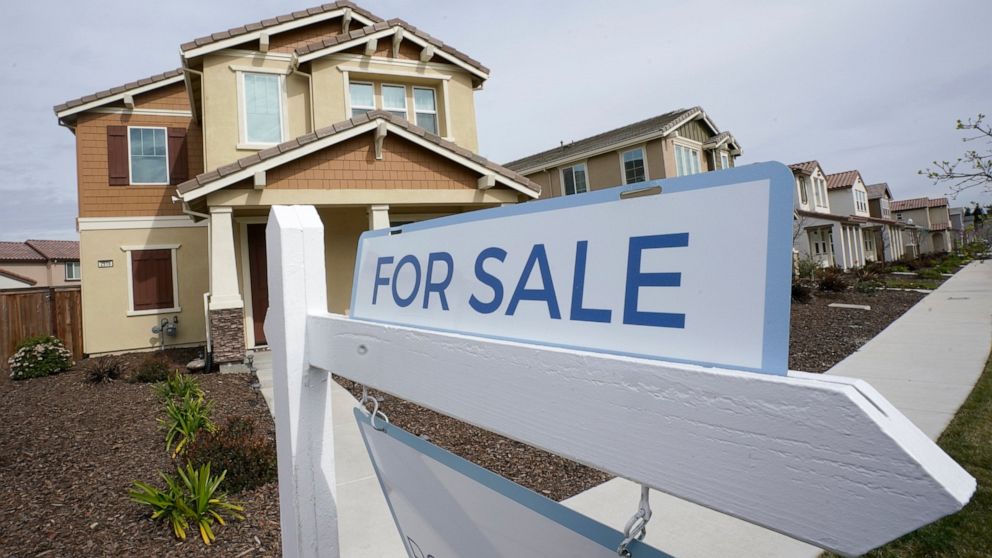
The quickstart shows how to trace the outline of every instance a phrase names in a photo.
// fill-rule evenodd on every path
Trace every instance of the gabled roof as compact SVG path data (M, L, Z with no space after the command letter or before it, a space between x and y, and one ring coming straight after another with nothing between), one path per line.
M250 177L255 173L276 167L362 133L373 132L380 123L387 125L387 133L395 133L411 142L418 143L445 157L482 174L494 175L496 182L534 198L540 196L540 186L511 170L490 161L466 149L439 137L403 119L384 111L371 111L261 151L232 163L201 174L177 186L179 197L186 202L192 201L212 192Z
M79 260L79 241L53 240L27 240L26 244L45 257L49 260L64 261L72 261Z
M892 194L887 184L888 183L881 183L866 185L866 188L869 200L879 199L884 196L888 197L890 199L892 198Z
M930 199L924 197L905 200L895 200L890 203L890 211L902 211L926 208L930 207Z
M806 175L812 175L816 169L820 169L821 174L825 176L826 174L816 159L811 161L807 161L798 163L790 164L789 168L795 172Z
M399 18L394 18L387 21L381 21L372 25L310 43L296 49L295 54L302 63L318 57L348 49L375 39L394 35L400 29L403 33L402 37L418 43L423 47L431 45L439 55L475 74L483 79L488 79L490 70L479 62L469 56Z
M929 199L929 207L945 207L949 205L946 196L941 198Z
M339 11L349 8L361 25L368 25L383 21L381 18L347 0L343 0L270 18L257 22L236 27L192 40L181 45L181 50L184 57L195 56L214 49L202 47L230 48L232 42L237 44L256 40L261 33L278 32L304 26L337 16Z
M700 106L676 110L611 130L548 150L515 160L505 164L507 168L522 172L532 171L570 161L592 156L633 143L666 136L688 122L697 118L703 119L716 135L708 141L712 141L721 134Z
M28 277L21 275L5 269L0 269L0 275L16 281L24 283L29 286L33 286L37 284L37 281Z
M42 255L23 242L18 242L0 241L0 261L35 262L45 262L46 258Z
M859 178L864 183L858 170L851 170L824 176L828 190L836 190L840 189L851 188Z
M712 137L703 144L703 147L707 149L715 149L725 144L732 144L737 145L737 142L733 135L728 131L724 131Z
M67 116L106 104L122 100L125 95L134 95L184 81L182 68L172 70L81 97L55 106L53 110L60 119Z

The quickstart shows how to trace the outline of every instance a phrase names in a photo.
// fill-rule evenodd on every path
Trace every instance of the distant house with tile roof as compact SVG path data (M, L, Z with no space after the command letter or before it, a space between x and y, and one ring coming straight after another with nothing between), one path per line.
M733 167L735 159L742 154L740 145L730 132L720 130L704 110L699 106L669 112L575 141L562 142L559 146L508 162L506 166L540 185L543 198L574 194L650 180L681 176Z
M0 241L0 289L35 287L54 287L80 284L79 242L75 241L53 240L29 240L25 242Z
M163 319L179 318L174 345L202 345L209 339L214 362L235 365L244 361L246 350L266 346L262 324L268 305L264 227L272 205L316 205L326 230L328 310L344 314L348 307L358 237L365 231L539 198L541 186L524 176L479 156L474 96L489 78L490 69L464 52L403 20L381 18L349 1L338 1L213 33L181 44L179 68L74 99L53 107L59 123L76 134L79 220L84 282L82 296L85 352L91 354L147 349L157 343L147 332ZM171 49L175 46L145 44L144 48ZM724 146L733 138L716 138Z
M954 245L948 201L946 197L936 198L920 197L911 199L891 201L891 210L895 215L896 219L910 230L918 245L919 254L946 252L952 249Z

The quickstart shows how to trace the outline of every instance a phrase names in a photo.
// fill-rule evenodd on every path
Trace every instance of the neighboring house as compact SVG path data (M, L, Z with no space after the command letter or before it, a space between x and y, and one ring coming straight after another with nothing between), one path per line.
M851 170L838 173L830 174L825 177L832 212L838 215L846 216L853 225L846 224L841 227L842 236L841 241L845 243L845 253L849 256L844 268L861 266L876 259L876 248L874 235L865 234L864 226L868 223L869 211L867 193L864 182L858 170Z
M887 183L879 183L866 186L868 198L869 213L868 222L865 226L865 234L873 237L876 250L876 259L880 261L892 261L900 259L904 256L905 248L905 240L903 236L903 227L895 218L891 210L892 194Z
M733 167L734 161L741 153L741 147L729 132L722 132L701 107L681 109L566 144L507 163L506 167L523 175L541 186L543 198L562 196L650 180L680 176Z
M965 208L961 207L949 208L948 211L950 222L953 246L956 248L960 248L965 242Z
M919 254L947 252L952 248L952 241L950 229L950 218L948 210L948 200L944 198L931 199L924 197L905 200L900 200L891 202L891 210L896 215L896 219L905 226L913 244Z
M856 238L862 222L851 217L852 216L833 213L827 183L827 176L818 162L814 160L790 165L796 181L796 188L794 192L794 203L795 215L793 241L793 248L797 256L802 259L812 259L822 267L836 266L846 270L863 262L863 256L852 239Z
M36 287L55 287L80 284L81 278L79 256L79 243L75 241L49 240L29 240L25 242L0 242L0 289Z
M472 58L398 18L386 21L349 2L338 2L219 32L181 45L181 68L67 102L54 108L60 123L75 133L77 143L80 235L83 274L83 324L87 354L153 348L152 327L164 320L179 320L175 345L210 344L215 363L241 363L246 349L266 345L262 326L267 306L265 223L272 204L314 204L324 224L329 311L348 311L358 237L364 231L540 197L540 187L521 175L478 156L474 94L488 80L490 70Z

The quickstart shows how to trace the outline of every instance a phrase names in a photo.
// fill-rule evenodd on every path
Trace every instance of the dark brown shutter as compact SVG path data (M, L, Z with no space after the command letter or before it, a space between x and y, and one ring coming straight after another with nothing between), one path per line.
M184 128L174 128L170 127L168 130L168 146L169 168L170 184L175 185L188 180L188 163L186 141L187 130Z
M161 250L136 250L131 252L132 290L134 311L175 308L173 297L173 285L172 252L169 248Z
M110 186L125 186L129 184L129 166L127 134L127 126L107 126L107 148L108 160L109 182Z

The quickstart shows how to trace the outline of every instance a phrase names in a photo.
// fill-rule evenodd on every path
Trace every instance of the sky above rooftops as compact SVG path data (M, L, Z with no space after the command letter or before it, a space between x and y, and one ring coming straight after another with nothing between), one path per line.
M475 98L481 155L501 163L681 107L701 105L721 129L731 131L744 148L739 164L770 160L792 163L816 158L829 174L858 168L867 183L887 182L897 199L944 196L947 190L916 174L934 159L954 159L965 149L954 120L992 111L992 63L985 56L992 3L979 1L912 2L843 0L831 3L782 1L712 1L701 7L691 3L662 1L626 2L480 2L393 0L357 2L382 18L400 17L491 67L492 76ZM0 20L0 42L5 50L0 109L0 239L75 238L76 190L74 136L56 123L52 105L177 67L180 43L213 32L315 5L318 1L176 0L169 2L61 2L10 2ZM951 206L992 202L991 196L974 190L951 201Z

